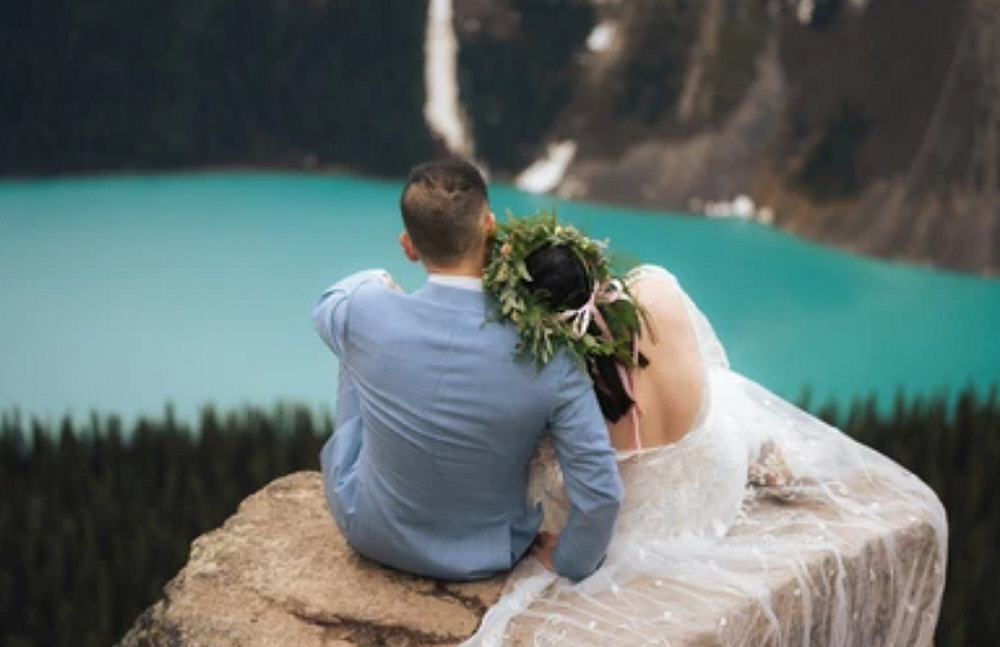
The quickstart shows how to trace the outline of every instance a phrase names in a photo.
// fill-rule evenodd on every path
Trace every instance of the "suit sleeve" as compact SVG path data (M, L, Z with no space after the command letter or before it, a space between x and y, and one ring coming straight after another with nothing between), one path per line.
M566 357L567 369L559 391L558 404L554 412L550 430L556 447L559 464L563 472L564 488L571 507L568 521L561 534L553 556L553 564L558 574L573 580L580 580L592 574L602 562L613 532L623 494L618 470L606 427L589 378L581 368Z
M356 508L356 486L357 464L363 442L363 433L360 418L360 404L355 383L343 355L348 324L348 314L351 299L359 289L370 284L392 286L390 275L380 270L367 270L347 277L322 293L313 307L313 323L321 338L340 359L339 390L336 417L336 431L321 449L320 458L325 497L336 522L346 537L350 537L351 522Z
M356 477L359 458L363 441L363 429L360 416L360 405L355 384L348 370L342 365L340 370L339 391L336 415L336 432L327 440L320 453L320 463L324 486L324 493L329 507L338 525L345 536L350 537L351 522L356 510Z
M358 289L365 285L374 284L384 286L389 289L393 282L389 274L383 270L366 270L347 277L324 291L317 300L314 306L312 316L314 325L319 335L327 345L339 358L342 354L347 327L349 306L351 298Z

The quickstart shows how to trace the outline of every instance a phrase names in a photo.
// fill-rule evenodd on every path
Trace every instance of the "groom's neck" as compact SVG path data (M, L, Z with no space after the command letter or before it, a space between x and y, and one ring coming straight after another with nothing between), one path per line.
M485 266L483 259L478 255L466 258L455 264L446 265L448 266L432 264L425 261L423 265L428 274L436 274L465 277L482 278Z
M478 278L482 278L484 267L481 264L477 267L463 267L457 266L445 268L443 267L433 267L425 265L425 269L428 274L432 274L452 276Z

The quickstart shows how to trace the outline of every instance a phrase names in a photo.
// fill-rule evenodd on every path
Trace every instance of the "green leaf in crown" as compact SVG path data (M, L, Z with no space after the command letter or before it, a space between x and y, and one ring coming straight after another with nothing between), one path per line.
M626 286L613 276L604 250L606 243L588 238L572 226L558 221L554 211L543 210L531 217L517 218L508 211L507 222L499 224L491 256L484 273L484 289L495 298L499 310L498 318L510 320L515 326L519 339L514 355L521 359L530 359L539 367L543 366L563 347L581 362L590 357L611 356L626 366L634 365L633 343L640 330L640 313ZM597 300L597 306L610 334L610 339L590 326L585 332L574 329L574 322L567 312L553 310L540 293L530 290L531 277L527 270L526 259L531 253L544 247L567 245L586 269L590 281L600 292L613 286L620 289L625 298L607 301Z

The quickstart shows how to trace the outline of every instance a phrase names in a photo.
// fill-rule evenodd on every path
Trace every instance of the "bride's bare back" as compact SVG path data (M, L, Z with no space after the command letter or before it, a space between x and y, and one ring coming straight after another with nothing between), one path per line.
M632 370L635 397L639 405L639 433L643 449L674 443L690 431L702 408L705 374L695 333L682 295L667 273L639 272L630 283L631 292L646 313L638 349L651 362L644 368ZM631 416L626 415L616 423L608 425L612 445L618 450L636 449Z

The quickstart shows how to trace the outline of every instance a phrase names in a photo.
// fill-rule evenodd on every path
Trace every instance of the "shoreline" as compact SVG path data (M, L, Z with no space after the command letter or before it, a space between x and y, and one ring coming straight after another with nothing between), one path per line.
M861 260L902 266L945 275L991 281L1000 280L1000 272L993 272L988 269L975 272L937 265L926 260L901 256L884 256L868 253L859 248L808 235L779 221L771 224L731 217L715 218L679 206L675 207L595 199L561 197L555 193L533 194L517 187L513 177L493 177L489 186L501 185L507 189L533 195L550 201L554 207L559 203L618 209L627 212L631 215L651 218L678 217L724 223L737 223L750 227L760 227L822 249L843 253ZM18 182L41 182L109 180L132 178L176 178L232 174L259 175L291 175L321 178L342 178L354 181L382 184L403 184L406 176L369 174L341 165L278 164L268 165L238 163L213 165L138 170L114 169L40 175L0 175L0 185Z

